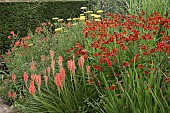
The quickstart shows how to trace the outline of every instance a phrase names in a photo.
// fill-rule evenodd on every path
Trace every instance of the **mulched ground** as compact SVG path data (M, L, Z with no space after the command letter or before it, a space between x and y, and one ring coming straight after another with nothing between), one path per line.
M0 113L15 113L13 112L12 111L12 110L8 104L1 98L0 99Z
M0 96L0 113L15 113L13 112L12 111L12 110L8 104L9 103L5 102ZM2 71L6 71L7 69L6 65L5 64L2 59L2 57L0 54L0 70ZM0 75L2 74L1 72Z

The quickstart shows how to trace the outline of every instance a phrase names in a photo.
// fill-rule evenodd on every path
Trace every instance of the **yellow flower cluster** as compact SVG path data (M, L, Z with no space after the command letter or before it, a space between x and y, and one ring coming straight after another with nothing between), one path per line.
M98 22L101 21L101 14L105 11L101 10L96 11L96 13L92 12L94 11L87 10L87 7L82 7L80 8L83 12L84 13L79 15L81 16L78 18L68 18L67 21L73 22L72 24L73 26L78 24L76 22L74 23L74 21L80 20L85 21L83 20L89 19L90 16L94 21ZM66 32L68 32L63 29L65 27L60 27L62 28L57 28L56 27L55 32L61 31ZM62 22L65 20L61 19L60 19L57 17L51 19L53 20L57 20L57 22Z
M85 16L83 15L86 14L87 14L91 16L95 21L101 21L101 14L105 11L101 10L96 11L96 15L95 13L92 12L94 11L86 11L87 9L87 7L81 7L80 9L84 11L84 14L81 14L80 15L80 20L85 20L87 15Z
M28 46L33 46L33 44L28 44Z

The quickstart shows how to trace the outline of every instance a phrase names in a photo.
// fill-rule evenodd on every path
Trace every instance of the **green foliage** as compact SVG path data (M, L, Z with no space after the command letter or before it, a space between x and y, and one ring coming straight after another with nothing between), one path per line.
M170 1L168 0L141 0L143 1L139 0L125 0L127 4L128 8L128 12L131 14L137 15L140 12L144 11L146 14L144 15L148 17L149 15L154 13L155 12L160 12L163 17L164 14L168 14L166 15L168 16L170 9Z

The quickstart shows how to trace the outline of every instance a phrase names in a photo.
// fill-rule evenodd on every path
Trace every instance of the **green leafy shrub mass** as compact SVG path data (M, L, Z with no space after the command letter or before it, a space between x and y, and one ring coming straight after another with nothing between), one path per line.
M95 4L92 11L92 7L80 7L81 14L73 16L66 16L67 19L55 15L45 18L52 18L51 21L42 22L34 31L28 30L27 35L22 37L19 37L16 32L10 32L8 39L13 46L2 56L7 65L10 73L1 72L0 85L0 93L2 97L20 112L29 113L159 113L170 113L170 24L170 16L169 11L170 1L166 0L143 0L146 2L130 0L124 0L125 7L120 7L120 12L114 8L118 2L122 3L123 0L118 0L108 7L100 2ZM46 7L47 3L40 8ZM109 3L112 0L105 0ZM162 4L166 4L166 6L162 6Z

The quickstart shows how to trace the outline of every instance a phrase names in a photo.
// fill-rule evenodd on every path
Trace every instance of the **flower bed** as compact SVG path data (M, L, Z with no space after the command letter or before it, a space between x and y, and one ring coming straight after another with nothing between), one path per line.
M13 42L13 48L7 52L5 59L10 71L10 75L5 78L3 83L6 89L4 92L6 99L19 109L25 112L56 112L63 113L67 112L72 113L84 112L121 113L136 113L138 112L155 113L159 112L166 113L170 112L169 102L170 90L169 84L170 82L170 66L169 68L170 60L170 46L169 42L170 38L170 19L168 14L157 11L149 14L145 11L138 12L138 14L130 12L126 15L122 14L112 14L108 12L104 15L100 15L104 12L101 10L96 11L96 13L92 11L88 11L86 7L81 7L84 14L80 14L80 18L67 19L68 23L64 23L63 19L53 18L56 22L54 24L50 23L44 23L39 27L37 27L34 33L30 32L28 36L18 38L14 32L10 33L11 39L14 38L19 39L15 42ZM51 30L52 25L56 27L55 32Z

